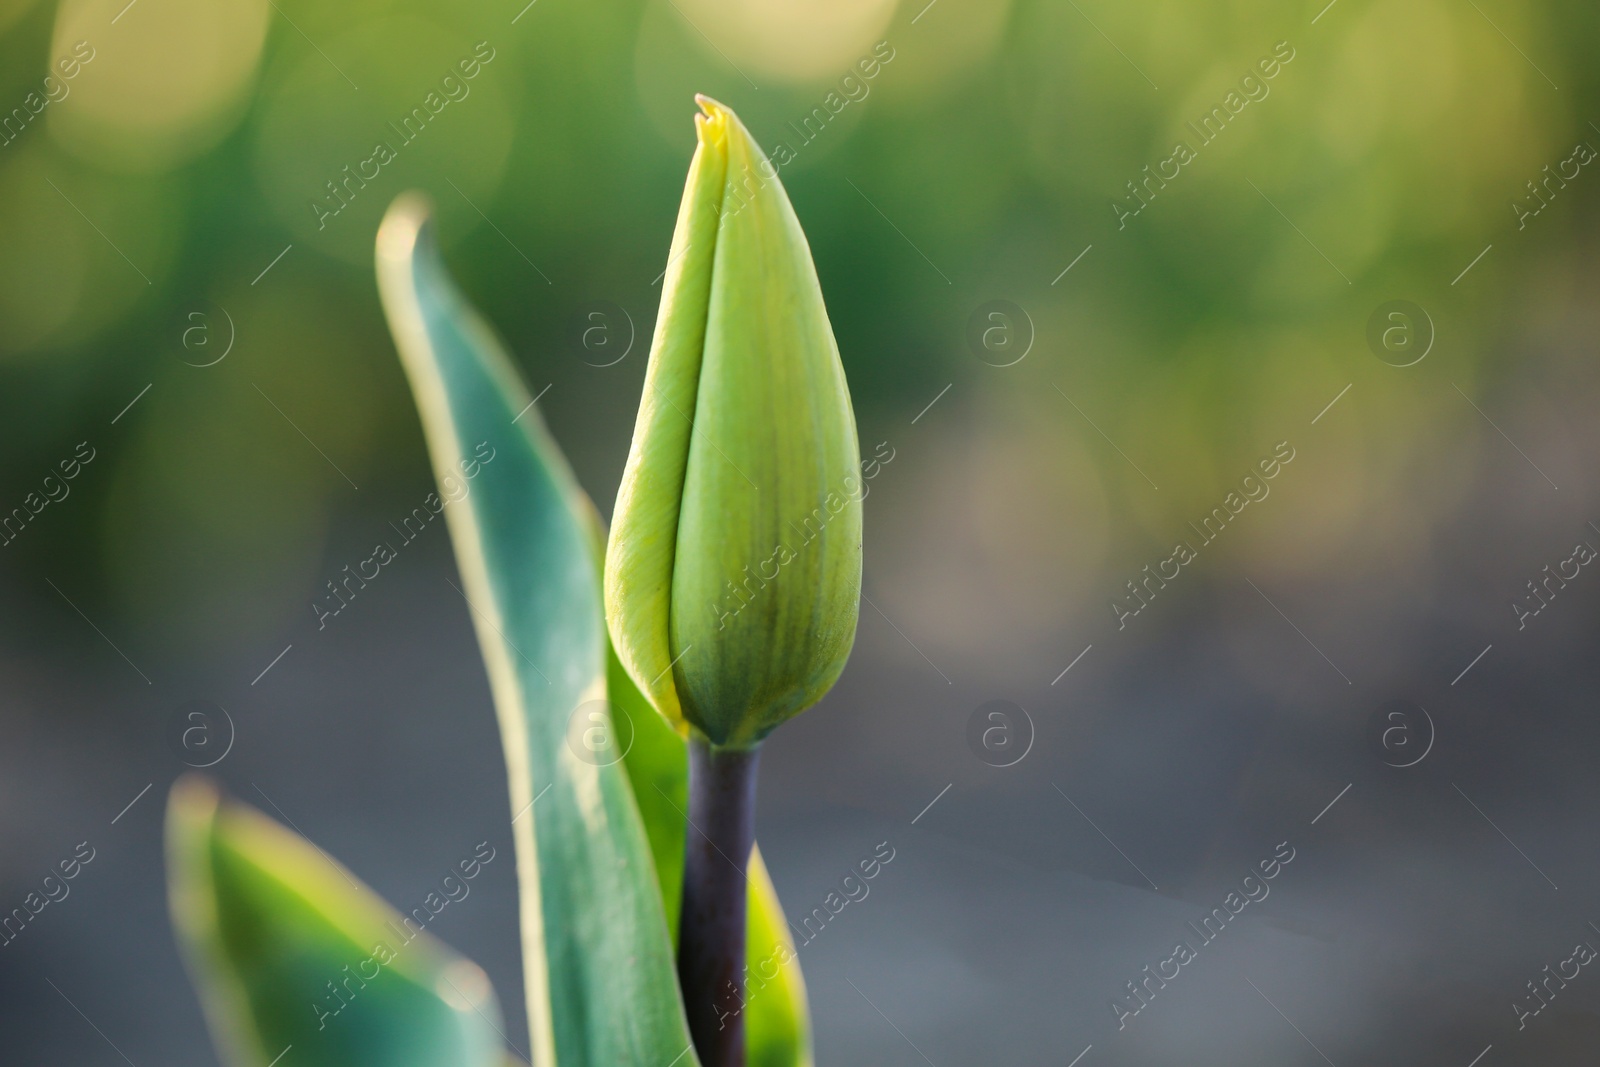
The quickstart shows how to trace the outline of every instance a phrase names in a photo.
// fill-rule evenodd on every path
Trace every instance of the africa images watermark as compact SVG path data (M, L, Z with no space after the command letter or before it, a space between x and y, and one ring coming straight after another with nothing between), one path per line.
M495 58L497 52L486 40L475 45L472 55L457 62L454 67L440 78L438 90L429 91L420 105L413 106L400 120L398 125L391 121L388 125L396 136L394 142L379 140L368 158L358 161L354 169L347 163L341 170L342 177L326 182L327 195L311 200L309 204L321 230L325 228L329 219L339 215L370 182L379 178L383 168L398 158L398 150L413 142L432 121L440 115L450 103L464 101L471 93L470 81L479 75L483 67Z
M420 536L434 517L442 513L445 507L465 499L470 493L470 482L498 454L485 440L474 447L475 458L462 459L459 464L464 481L447 474L439 484L445 495L442 501L437 493L429 493L422 504L402 519L400 527L390 526L400 535L402 548ZM318 621L318 631L326 629L327 620L341 613L365 586L382 574L382 568L398 558L399 550L387 541L376 544L370 556L357 562L354 569L348 564L342 568L343 574L337 582L330 578L325 584L338 606L325 606L318 600L311 601L311 608ZM369 574L366 568L369 564L372 568Z
M328 994L311 1004L319 1023L319 1030L326 1029L328 1019L341 1013L368 983L378 978L382 967L392 964L402 950L412 941L451 903L463 901L470 892L470 882L496 857L496 850L485 840L476 845L472 857L460 861L441 878L437 890L428 892L421 904L402 918L399 926L390 920L384 924L394 935L398 948L380 940L374 945L369 956L356 963L342 967L343 979L327 981Z
M1570 956L1558 963L1554 971L1547 963L1542 969L1543 978L1536 980L1530 979L1525 984L1530 993L1525 1002L1515 999L1511 1005L1517 1017L1519 1031L1525 1029L1529 1019L1538 1015L1554 1000L1559 990L1564 989L1567 983L1578 978L1583 967L1596 959L1596 950L1588 941L1575 944Z
M1250 503L1264 501L1270 493L1270 483L1296 455L1295 448L1286 440L1275 445L1271 456L1259 460L1254 469L1240 480L1238 491L1228 491L1221 505L1213 507L1197 527L1192 521L1189 525L1200 540L1200 548L1209 545ZM1186 539L1175 544L1170 556L1157 562L1153 568L1149 563L1142 568L1143 578L1126 582L1130 594L1127 607L1120 597L1109 602L1120 630L1125 629L1128 619L1140 614L1168 582L1178 578L1182 568L1198 558L1199 549Z
M58 861L59 877L56 871L44 876L41 882L42 896L39 891L29 891L23 899L22 905L0 919L0 947L7 947L49 904L64 901L70 892L69 883L95 858L96 852L87 840L76 845L72 857Z
M842 113L851 103L864 101L871 91L870 83L896 56L896 50L885 39L875 45L871 54L862 58L839 80L837 90L828 92L820 104L814 107L796 123L792 120L786 124L797 136L794 148L784 140L773 141L770 153L756 165L760 173L753 173L749 164L745 164L743 176L736 180L734 176L728 177L719 215L725 218L735 215L751 202L756 192L778 176L778 171L798 158L798 149L806 147L818 137L833 119Z
M1540 214L1555 198L1560 189L1564 189L1568 182L1579 177L1582 168L1596 159L1597 151L1589 142L1578 142L1568 157L1555 164L1556 173L1551 173L1551 166L1547 165L1542 168L1543 177L1536 183L1531 180L1526 183L1529 194L1528 201L1524 203L1516 198L1511 199L1510 206L1517 219L1519 231L1526 228L1528 220Z
M1229 91L1218 105L1213 105L1201 118L1198 126L1192 120L1185 123L1197 139L1195 147L1182 139L1175 144L1169 157L1143 168L1143 177L1127 181L1130 199L1125 200L1113 197L1110 202L1120 230L1126 228L1127 220L1139 214L1167 184L1181 174L1182 168L1198 158L1198 150L1217 138L1232 120L1237 118L1250 103L1265 100L1271 91L1269 83L1296 55L1295 49L1285 40L1274 45L1271 55L1260 58L1239 80L1239 89Z
M1547 563L1542 569L1543 579L1526 581L1529 595L1513 602L1511 606L1518 619L1518 630L1526 629L1528 619L1538 615L1556 598L1557 592L1579 577L1582 568L1595 560L1598 553L1594 546L1586 541L1578 541L1569 557L1558 561L1553 567Z
M1203 917L1198 927L1191 921L1187 925L1198 941L1198 947L1191 946L1188 934L1174 946L1169 956L1152 966L1147 964L1142 969L1143 978L1125 982L1127 994L1112 998L1110 1008L1117 1019L1119 1031L1125 1029L1129 1019L1143 1011L1155 998L1157 992L1179 977L1183 968L1198 958L1199 951L1208 945L1224 931L1233 918L1242 913L1250 904L1263 902L1270 893L1269 883L1295 858L1296 851L1287 840L1277 845L1271 858L1260 861L1255 869L1241 879L1238 889L1227 893L1222 904Z
M790 519L789 526L801 537L798 548L803 549L819 537L830 520L844 510L848 501L862 501L871 489L867 483L895 458L895 451L885 440L876 447L873 457L861 462L861 476L847 475L837 490L828 492L818 505L796 522ZM774 546L770 556L756 564L754 575L749 564L742 568L743 580L737 584L731 579L726 581L727 596L720 606L712 603L711 610L719 622L718 630L725 629L728 622L756 599L757 595L779 576L781 569L798 558L799 552L785 541ZM884 448L889 448L889 455L883 456Z
M796 945L802 948L813 941L830 921L840 915L850 903L864 901L870 892L868 882L878 876L896 856L896 851L888 840L876 845L872 854L858 862L855 868L841 878L838 890L830 891L824 898L822 907L814 908L802 921L802 927L790 927L805 938ZM725 991L726 1006L717 1006L721 1030L729 1019L738 1016L767 985L778 977L783 967L798 956L785 940L780 940L774 950L752 968L747 964L744 969L743 995L730 980Z
M87 441L77 444L72 457L58 461L60 477L53 472L45 476L41 481L42 497L39 491L31 491L25 495L22 504L0 519L0 546L7 546L18 537L24 528L51 503L65 501L71 490L69 483L96 457L97 451Z
M71 92L70 82L77 77L83 67L96 57L96 51L87 40L82 40L73 45L71 53L56 60L54 74L46 75L42 82L42 93L38 90L29 91L23 99L22 105L14 108L0 119L0 147L9 146L49 104L63 102Z

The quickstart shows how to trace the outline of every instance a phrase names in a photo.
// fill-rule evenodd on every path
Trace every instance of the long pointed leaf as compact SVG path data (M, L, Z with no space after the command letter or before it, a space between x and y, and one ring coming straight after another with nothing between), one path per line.
M503 1063L498 1009L484 973L430 936L419 921L401 916L309 842L246 806L221 800L212 785L187 778L174 787L169 808L167 836L171 906L180 941L220 1051L236 1067L267 1067L291 1049L294 1067L489 1067Z
M747 932L747 988L745 998L747 1067L812 1067L811 1023L805 985L783 910L758 846L753 852L750 863Z
M623 766L578 758L565 741L573 712L605 697L606 643L600 594L585 513L586 502L492 331L458 293L439 260L423 202L404 197L391 208L379 234L377 262L380 292L422 419L439 485L466 485L466 496L445 508L468 603L478 632L505 743L522 895L522 935L533 1067L658 1067L695 1064L675 976L671 943L649 847Z

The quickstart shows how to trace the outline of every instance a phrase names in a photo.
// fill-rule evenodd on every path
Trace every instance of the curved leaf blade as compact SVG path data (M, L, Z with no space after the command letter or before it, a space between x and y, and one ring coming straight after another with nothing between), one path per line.
M695 1065L674 969L672 946L645 834L623 767L580 759L565 740L573 712L605 697L606 638L586 501L493 332L459 294L440 261L423 201L404 196L392 206L379 233L377 267L383 304L419 409L436 477L443 487L470 481L465 495L444 510L491 684L506 751L522 899L522 936L534 1067L660 1067L668 1063Z
M170 901L174 925L216 1041L225 1060L240 1067L266 1067L291 1047L296 1067L433 1067L445 1063L489 1067L504 1063L498 1008L484 972L402 917L315 846L250 807L222 800L214 787L196 778L176 784L169 803L167 837Z

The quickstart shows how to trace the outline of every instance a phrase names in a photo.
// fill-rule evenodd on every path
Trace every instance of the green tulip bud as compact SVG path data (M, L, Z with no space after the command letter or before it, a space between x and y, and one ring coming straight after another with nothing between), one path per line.
M853 642L859 606L863 488L856 431L847 384L805 235L773 167L734 112L698 95L697 144L678 215L638 418L609 536L605 578L607 619L620 660L657 709L683 733L691 725L716 746L749 747L825 694L842 670Z

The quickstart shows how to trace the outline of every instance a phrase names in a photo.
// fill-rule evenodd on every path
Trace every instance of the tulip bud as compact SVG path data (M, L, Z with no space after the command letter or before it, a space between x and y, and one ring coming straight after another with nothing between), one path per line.
M818 701L840 675L854 640L860 596L862 485L855 424L847 384L806 239L774 168L732 110L698 95L697 143L678 216L638 419L611 526L605 577L607 619L618 654L639 687L682 733L691 725L716 746L752 747L777 725Z

